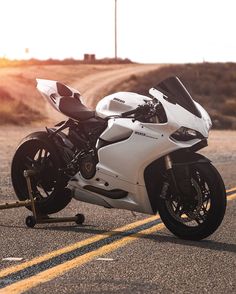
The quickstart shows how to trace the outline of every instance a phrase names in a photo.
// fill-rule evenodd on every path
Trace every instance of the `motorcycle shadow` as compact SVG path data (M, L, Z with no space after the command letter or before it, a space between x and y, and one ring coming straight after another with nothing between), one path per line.
M155 242L160 243L169 243L184 246L189 246L204 249L210 249L216 251L236 253L236 244L228 243L212 240L191 241L187 240L183 240L164 232L157 232L153 234L144 234L141 232L135 234L135 238L142 239L148 239ZM43 229L49 230L58 231L67 231L80 233L84 233L94 235L103 235L109 237L113 235L121 235L125 232L114 230L106 230L97 228L93 226L86 225L80 226L77 225L73 226L51 226ZM38 227L37 229L42 229Z
M148 239L157 243L169 243L184 246L189 246L197 248L206 249L217 251L225 252L236 253L236 244L221 242L213 240L207 240L195 241L183 240L178 238L173 235L170 235L166 232L160 232L160 231L153 234L144 234L141 232L135 233L135 238L142 239ZM89 225L56 225L51 225L49 226L41 226L35 227L29 230L38 230L43 231L43 230L47 231L70 232L82 233L94 235L103 235L106 237L110 237L114 235L123 235L124 233L123 231L99 229L101 228ZM17 225L11 225L1 224L0 227L10 228L21 229L25 228L25 226Z

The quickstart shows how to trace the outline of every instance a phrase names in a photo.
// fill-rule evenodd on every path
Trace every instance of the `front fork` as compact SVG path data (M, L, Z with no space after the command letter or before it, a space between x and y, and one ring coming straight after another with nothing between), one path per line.
M173 163L170 155L166 155L164 159L165 159L165 165L167 173L169 183L165 183L163 187L161 195L162 198L166 198L167 194L167 190L170 184L171 195L175 195L175 196L179 201L180 197L180 192L177 184L175 175L174 174L173 167Z
M175 172L174 171L173 164L174 166L172 159L170 155L166 155L164 159L165 159L165 166L167 174L168 182L164 183L161 195L162 198L166 198L168 197L168 193L167 192L170 185L171 196L172 195L176 200L180 201L181 200L185 202L185 201L189 199L190 195L192 195L192 186L191 182L190 169L188 164L182 164L180 163L176 165Z

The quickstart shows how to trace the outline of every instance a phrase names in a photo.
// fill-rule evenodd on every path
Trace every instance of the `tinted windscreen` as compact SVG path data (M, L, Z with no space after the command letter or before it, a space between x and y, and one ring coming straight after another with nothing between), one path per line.
M171 103L178 104L193 114L199 117L201 117L201 115L193 101L192 97L191 96L187 90L181 82L177 77L171 77L164 80L158 84L155 88L160 91L169 98L165 99Z

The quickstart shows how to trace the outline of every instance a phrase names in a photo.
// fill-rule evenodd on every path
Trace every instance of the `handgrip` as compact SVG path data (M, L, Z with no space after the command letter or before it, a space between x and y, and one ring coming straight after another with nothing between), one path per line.
M128 116L136 113L139 107L133 110L128 111L121 114L121 117L127 117Z

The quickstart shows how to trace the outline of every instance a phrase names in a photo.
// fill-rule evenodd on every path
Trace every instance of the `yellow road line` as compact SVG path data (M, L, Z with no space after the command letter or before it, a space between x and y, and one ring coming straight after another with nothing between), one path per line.
M232 191L236 190L236 187L226 190L227 194L228 193Z
M102 235L97 235L84 240L80 241L68 246L48 253L38 257L32 259L28 261L15 266L9 267L0 271L0 278L24 269L55 257L65 253L67 253L71 251L90 244L116 234L120 232L123 232L134 228L160 218L159 215L156 215L151 217L137 221L133 223L117 228Z
M39 274L15 283L0 290L0 294L19 294L29 290L37 286L42 283L48 282L65 273L73 269L91 261L97 257L107 254L117 249L126 245L127 244L140 238L140 234L144 235L148 235L164 228L164 224L160 223L150 228L143 230L139 232L123 238L119 240L115 241L110 244L102 246L95 250L78 257L49 269L39 273ZM232 200L236 198L236 193L230 196L229 195L229 200Z
M227 197L227 200L230 201L236 199L236 193L234 194L233 194Z
M95 236L78 242L63 248L56 250L35 258L31 260L15 266L10 267L0 271L0 278L1 278L10 274L15 273L26 268L40 263L48 260L52 258L90 244L100 240L104 239L117 233L132 229L139 226L160 218L159 215L143 219L138 221L124 226L119 228L117 228L112 231L106 233L106 236L102 235ZM123 239L116 241L109 245L109 249L111 245L119 243L123 244L122 240L125 240L123 245L118 246L123 246L128 243L134 238L137 239L140 233L138 233L128 237L124 237ZM61 268L63 265L78 259L84 260L85 256L91 256L103 247L99 249L91 252L67 262L47 270L47 272L57 268ZM161 226L162 229L165 226L162 224L158 224L158 225L151 228L143 231L146 235L151 229ZM236 192L235 194L229 196L226 198L230 201L236 198ZM23 280L26 281L35 277L41 277L42 272L30 278ZM14 286L12 285L4 288L4 292L0 291L0 293L6 293L5 290L9 288ZM227 192L233 191L236 187L226 191ZM93 257L90 259L89 257L88 261L84 261L82 264L91 260ZM24 281L21 281L14 284L15 285ZM44 278L38 283L42 283ZM63 272L56 275L59 275L65 272ZM131 240L128 239L131 238Z
M49 281L67 272L72 269L82 265L90 261L99 256L101 256L111 252L139 238L140 238L140 234L144 235L148 235L164 228L164 224L160 223L148 229L139 232L121 239L112 243L99 248L98 249L78 257L49 269L42 272L36 275L31 277L15 283L0 290L0 294L19 294L24 292L40 284L40 283L44 283Z

